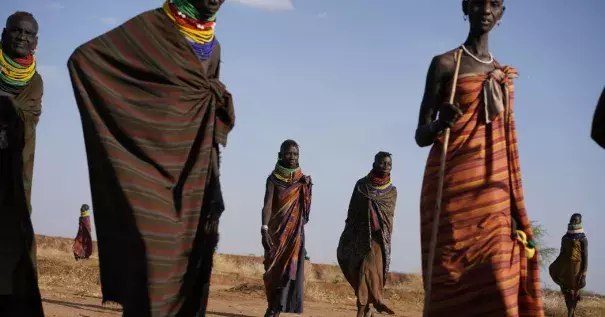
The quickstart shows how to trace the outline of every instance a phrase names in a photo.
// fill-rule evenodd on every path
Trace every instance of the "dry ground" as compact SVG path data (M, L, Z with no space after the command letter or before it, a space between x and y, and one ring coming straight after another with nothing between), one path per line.
M98 260L95 253L89 261L75 262L71 250L72 239L37 236L38 250L39 282L44 302L46 317L90 317L121 316L120 306L110 304L102 305L99 281ZM207 316L249 317L262 316L266 307L261 277L263 268L260 258L248 256L218 255L215 259L212 288ZM305 309L304 316L325 317L343 317L355 315L355 300L353 292L337 266L314 264L306 266ZM420 317L422 308L422 284L420 276L407 274L390 274L386 294L388 299L398 316L413 317ZM605 317L605 298L585 295L576 317ZM564 303L560 295L554 292L546 292L545 301L548 316L566 316Z

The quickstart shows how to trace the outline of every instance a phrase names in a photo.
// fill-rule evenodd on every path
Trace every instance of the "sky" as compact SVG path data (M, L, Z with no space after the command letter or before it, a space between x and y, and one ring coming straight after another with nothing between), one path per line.
M344 225L348 204L355 182L370 170L375 152L383 150L393 153L393 181L399 190L392 245L392 271L421 273L419 219L420 186L429 149L416 147L414 137L427 69L433 56L454 48L464 41L468 30L459 1L351 0L228 0L220 11L216 33L223 47L221 78L235 97L236 126L223 153L222 182L227 209L221 220L219 252L260 255L262 251L259 234L265 182L274 165L280 143L288 137L299 141L303 171L314 178L314 194L306 248L313 262L336 263L336 247ZM490 34L490 49L500 63L515 66L521 74L516 83L516 116L523 181L528 215L547 229L546 245L558 248L571 213L582 212L590 243L588 289L605 294L605 245L596 241L605 241L603 195L605 176L605 151L590 140L590 127L595 106L604 84L605 44L601 37L605 29L605 1L586 0L510 1L500 26ZM37 234L75 237L81 203L91 203L87 164L80 119L66 68L67 59L77 46L107 31L139 13L162 5L162 0L96 1L64 0L18 0L4 3L3 16L18 10L31 11L39 21L38 69L45 81L42 118L38 127L33 192L33 224ZM541 279L552 285L546 272Z

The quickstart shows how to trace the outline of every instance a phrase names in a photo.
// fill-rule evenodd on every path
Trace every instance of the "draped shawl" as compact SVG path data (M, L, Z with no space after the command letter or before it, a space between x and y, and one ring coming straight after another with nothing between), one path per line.
M36 252L34 234L31 218L31 188L33 172L36 132L36 128L41 112L41 101L43 93L43 82L41 76L36 73L30 83L15 95L8 98L3 97L0 106L0 124L7 124L7 148L0 150L0 238L2 246L0 253L0 289L13 287L16 283L21 285L17 288L26 291L28 312L32 316L43 316L41 300L36 278ZM23 260L23 252L29 253L29 259ZM18 281L13 281L13 277L17 277ZM19 272L16 276L12 272ZM24 267L15 267L22 264Z
M88 212L79 217L79 223L77 235L74 241L72 248L73 253L76 260L84 259L88 259L92 255L93 249L92 230L90 218Z
M297 265L299 257L305 257L302 253L304 244L304 226L309 220L312 197L312 182L311 177L302 175L288 183L279 179L272 173L267 180L275 186L273 201L271 218L268 224L274 248L265 251L265 259L264 263L266 272L263 276L266 288L267 297L271 298L277 288L282 287L282 283L288 279L294 280L297 275Z
M517 74L513 68L497 65L497 70L489 74L464 74L458 78L455 103L464 113L451 129L451 138L447 153L442 203L432 282L429 317L446 316L531 316L539 317L544 316L540 281L538 255L528 260L523 245L512 238L512 216L519 221L519 230L523 230L530 239L534 238L524 201L513 107L514 101L514 87L512 79ZM426 272L439 175L442 141L440 138L431 149L427 162L422 189L421 204L421 235L423 262L423 271ZM484 91L495 80L502 90L503 112L484 113L501 107L490 106L491 101Z
M371 180L367 176L357 181L350 202L344 230L341 236L337 250L337 256L338 262L348 282L355 288L357 287L359 270L363 260L370 251L372 238L371 219L373 214L377 217L380 228L380 243L383 255L383 280L386 284L390 263L391 245L391 239L397 196L397 190L395 186L390 186L384 190L377 190L371 187Z
M67 62L76 99L81 116L88 161L99 253L103 299L120 303L124 308L124 316L190 316L205 308L213 255L218 241L218 220L224 208L220 188L218 166L218 145L226 145L227 135L234 126L235 118L232 97L220 81L207 75L191 46L160 8L141 14L110 31L78 47Z

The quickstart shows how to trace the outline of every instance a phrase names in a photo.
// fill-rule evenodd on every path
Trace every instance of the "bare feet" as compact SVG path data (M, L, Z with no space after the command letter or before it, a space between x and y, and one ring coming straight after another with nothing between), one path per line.
M390 315L394 315L396 313L383 303L376 303L375 302L374 307L378 313L385 313Z

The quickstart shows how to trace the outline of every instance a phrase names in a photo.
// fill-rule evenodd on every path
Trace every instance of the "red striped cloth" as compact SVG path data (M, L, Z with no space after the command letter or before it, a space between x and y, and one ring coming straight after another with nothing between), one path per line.
M533 234L525 208L519 163L515 125L513 113L514 89L511 79L504 79L503 85L509 92L508 108L489 124L485 123L485 106L483 100L483 85L489 76L485 75L466 74L459 77L455 102L465 114L452 127L450 144L448 149L441 216L432 282L429 316L434 317L507 316L544 316L540 283L538 257L527 259L522 245L511 238L511 215L515 215L520 221L520 227L532 238ZM441 145L438 141L431 150L427 162L422 190L421 207L421 227L423 266L426 270L439 175ZM515 70L507 67L500 69L509 74Z
M82 259L88 259L92 255L93 249L92 231L90 217L87 213L86 215L79 217L79 227L78 232L73 244L72 249L76 261Z

